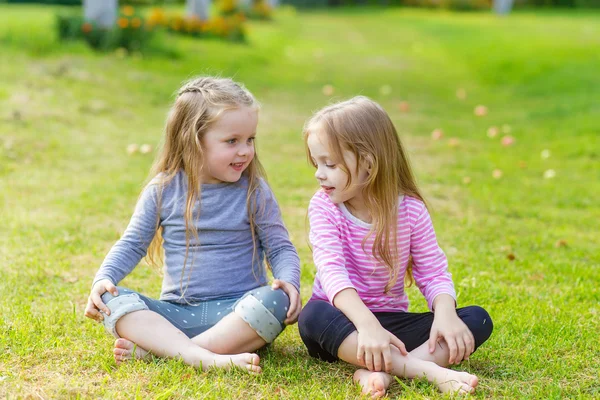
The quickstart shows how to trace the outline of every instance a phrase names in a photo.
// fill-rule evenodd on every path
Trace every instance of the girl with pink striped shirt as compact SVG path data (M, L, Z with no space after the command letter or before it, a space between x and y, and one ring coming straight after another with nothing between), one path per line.
M445 368L467 359L491 334L493 326L490 316L483 308L474 306L456 309L456 295L445 255L438 245L430 217L412 172L404 149L389 117L380 105L365 97L358 97L326 107L314 115L305 126L304 134L309 158L316 169L315 176L322 188L312 198L309 206L310 238L317 272L312 297L299 316L299 332L311 356L328 361L343 360L360 367L353 376L366 392L377 398L385 395L392 375L408 378L424 377L436 385L441 392L472 393L479 382L475 375ZM432 313L409 313L405 282L409 285L414 282L423 294Z

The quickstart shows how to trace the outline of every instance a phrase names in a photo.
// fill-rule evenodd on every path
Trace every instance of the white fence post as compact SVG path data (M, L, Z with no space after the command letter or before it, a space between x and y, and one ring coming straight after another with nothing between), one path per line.
M201 20L206 20L209 18L209 14L210 0L187 0L186 10L188 16L192 16L200 19Z
M118 4L118 0L83 0L84 18L88 21L93 22L102 27L107 28L114 26L116 20Z
M510 13L511 10L513 5L513 0L494 0L493 7L494 11L498 14L506 14Z

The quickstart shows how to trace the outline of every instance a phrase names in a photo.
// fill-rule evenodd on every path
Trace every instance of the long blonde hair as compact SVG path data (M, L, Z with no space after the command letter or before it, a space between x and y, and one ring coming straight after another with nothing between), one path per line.
M407 195L425 202L419 190L406 153L395 128L387 113L379 104L364 96L358 96L351 99L328 106L317 112L306 124L304 128L305 145L312 130L318 129L326 135L330 147L329 150L335 162L348 176L347 189L352 184L350 171L343 157L343 150L351 151L357 159L357 171L360 166L370 165L370 173L361 189L364 201L372 219L372 228L363 241L363 250L368 237L375 236L372 251L373 257L386 265L389 271L389 279L385 288L386 294L397 282L399 270L399 259L397 240L398 199L400 195ZM410 286L414 281L412 274L412 261L410 258L405 277L405 283ZM310 155L310 151L306 145L309 162L316 167Z
M168 115L162 147L151 169L150 176L151 184L157 184L157 228L156 233L148 248L146 260L153 266L160 267L164 260L162 230L160 223L160 214L162 194L167 184L181 171L186 173L188 190L186 200L184 214L186 230L186 249L181 281L183 298L183 279L188 259L191 235L198 239L198 234L195 222L200 215L193 215L194 205L200 197L202 171L204 160L202 141L204 135L225 111L245 107L259 108L259 104L252 94L242 85L227 78L205 77L197 77L186 82L179 90L175 101ZM260 186L260 179L266 180L266 175L256 153L244 173L248 180L248 186L246 203L254 248L252 266L256 255L255 218L257 192Z

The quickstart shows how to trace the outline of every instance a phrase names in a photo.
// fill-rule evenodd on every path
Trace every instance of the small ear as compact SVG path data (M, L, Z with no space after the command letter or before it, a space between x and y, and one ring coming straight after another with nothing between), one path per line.
M372 173L373 165L373 160L371 156L372 155L364 155L362 158L362 165L370 175L371 171Z

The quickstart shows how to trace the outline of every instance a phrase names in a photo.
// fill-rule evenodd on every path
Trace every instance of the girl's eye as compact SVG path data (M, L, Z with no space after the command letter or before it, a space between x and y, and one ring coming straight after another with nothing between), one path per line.
M253 143L255 141L255 137L252 137L248 139L248 143Z
M332 169L334 169L336 166L336 164L325 164L326 167Z
M226 141L228 142L226 143L231 144L235 144L237 141L237 139L231 139Z

